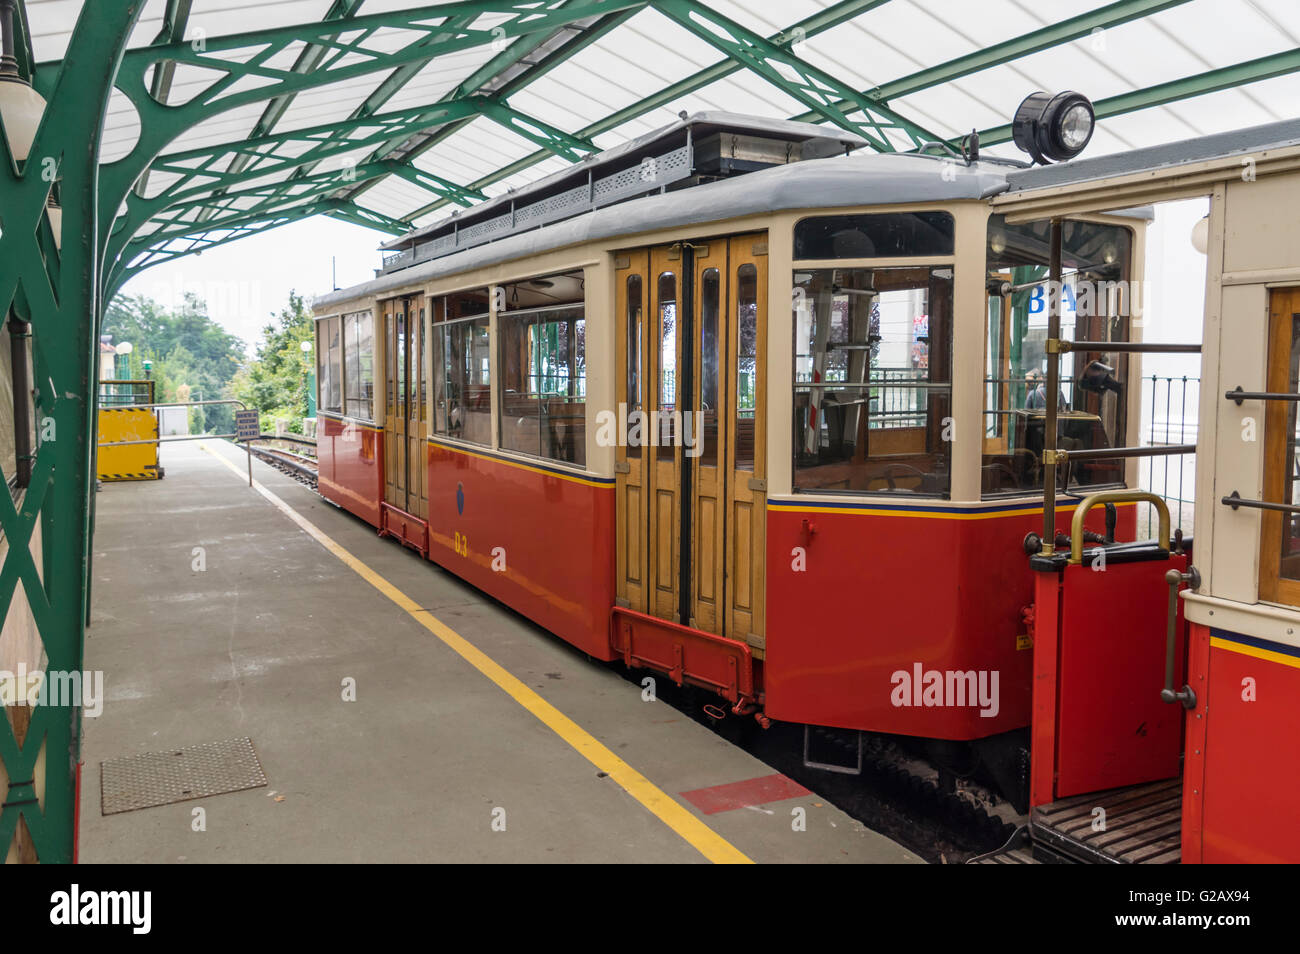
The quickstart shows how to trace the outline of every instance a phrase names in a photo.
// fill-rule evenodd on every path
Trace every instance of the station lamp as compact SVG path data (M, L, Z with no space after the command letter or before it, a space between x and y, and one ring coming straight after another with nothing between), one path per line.
M1092 104L1086 96L1073 91L1066 91L1053 95L1038 90L1025 98L1016 110L1012 125L1013 141L1017 147L1031 156L1035 162L1042 164L1064 161L1074 158L1086 147L1095 129L1095 112Z
M3 118L4 128L13 157L20 162L27 159L46 106L45 101L19 73L15 51L15 0L0 0L0 114Z
M1196 251L1203 255L1208 254L1209 231L1209 216L1207 214L1196 222L1191 233L1191 242Z
M0 117L12 156L17 162L25 162L28 158L47 103L19 73L15 51L16 32L15 27L16 0L0 0ZM62 227L62 211L52 189L47 205L47 211L56 245L61 247Z

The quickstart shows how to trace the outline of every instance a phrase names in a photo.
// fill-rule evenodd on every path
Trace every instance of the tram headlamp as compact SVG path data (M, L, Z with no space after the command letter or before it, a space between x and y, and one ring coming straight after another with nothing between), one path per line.
M1036 163L1045 164L1073 159L1087 146L1095 128L1095 112L1088 98L1074 91L1066 91L1053 95L1038 90L1025 98L1016 110L1012 125L1013 140L1016 146L1031 156Z

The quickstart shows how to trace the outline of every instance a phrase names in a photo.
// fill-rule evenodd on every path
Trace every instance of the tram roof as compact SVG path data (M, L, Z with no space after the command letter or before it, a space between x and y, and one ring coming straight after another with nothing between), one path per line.
M1292 119L1119 153L1054 165L1029 168L1011 173L1008 177L1008 192L1019 192L1110 178L1138 172L1186 165L1300 145L1300 119Z
M590 155L579 164L562 168L519 189L510 191L473 207L472 212L476 216L510 203L560 187L590 169L598 169L617 164L620 160L645 153L659 143L674 138L674 134L690 132L696 141L714 132L755 135L799 144L816 143L825 155L859 149L867 145L867 141L858 135L810 123L712 110L693 114L683 114L671 123L596 154ZM446 222L445 218L380 245L384 249L391 249L434 232Z
M150 156L138 195L156 201L128 223L131 242L112 269L130 272L315 214L328 215L400 236L563 171L588 155L638 139L687 113L718 110L815 123L839 135L861 136L873 152L902 151L930 138L954 143L975 127L989 155L1013 156L1008 119L1026 92L1077 88L1096 102L1099 122L1088 156L1116 153L1286 118L1278 105L1300 102L1300 8L1291 0L1025 0L799 0L759 5L740 0L462 0L144 0L123 64L181 124L160 155ZM21 0L20 66L48 94L79 15L94 16L95 0ZM139 90L116 89L110 103L102 160L109 163L132 154L140 137Z
M951 175L944 175L937 156L895 153L826 158L783 165L666 194L648 196L592 211L542 228L525 231L495 241L396 271L353 287L317 297L317 307L330 306L480 267L519 259L591 241L631 236L661 229L718 222L756 214L803 209L825 210L855 206L986 199L1005 190L1007 173L1016 167L997 162L953 163Z

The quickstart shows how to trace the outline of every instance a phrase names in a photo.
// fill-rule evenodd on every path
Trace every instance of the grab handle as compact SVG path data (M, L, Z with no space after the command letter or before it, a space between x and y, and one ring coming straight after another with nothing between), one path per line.
M1158 541L1161 547L1168 551L1170 544L1170 516L1167 504L1160 496L1146 491L1119 489L1098 492L1085 497L1074 511L1071 528L1071 547L1070 564L1081 564L1083 548L1083 521L1090 510L1099 505L1126 502L1135 502L1146 501L1155 506L1158 514Z
M1187 572L1181 572L1176 569L1170 569L1164 577L1169 585L1169 599L1167 625L1165 688L1160 693L1161 701L1170 704L1179 702L1188 710L1196 706L1196 695L1189 685L1185 685L1181 690L1174 691L1174 672L1176 649L1176 636L1177 604L1179 586L1183 583L1188 583L1191 589L1199 589L1201 582L1200 572L1193 566L1189 566Z

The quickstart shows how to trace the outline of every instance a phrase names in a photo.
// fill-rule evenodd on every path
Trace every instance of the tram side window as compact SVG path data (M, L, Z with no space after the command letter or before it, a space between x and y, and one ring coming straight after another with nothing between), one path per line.
M799 269L794 274L795 371L794 402L794 487L797 491L850 492L945 497L950 491L951 451L951 367L953 269L941 266L889 268Z
M316 351L318 362L318 406L323 411L338 414L343 414L341 355L342 351L340 317L320 319L317 323L317 336Z
M583 305L563 305L499 315L501 341L502 399L500 432L502 448L581 466L585 465L586 376L585 371L585 321Z
M360 312L343 316L343 348L345 401L344 412L346 416L372 422L374 411L374 374L373 318L370 312Z
M434 378L431 389L433 404L433 433L485 446L491 446L491 394L489 328L489 315L482 315L440 322L432 325L433 369ZM454 305L447 309L454 313Z
M985 331L982 490L984 496L1041 491L1046 394L1046 342L1052 291L1048 289L1049 222L1008 225L1002 216L992 216L988 226ZM1062 283L1057 291L1063 340L1128 342L1131 314L1141 306L1130 283L1131 231L1121 226L1066 220L1062 227ZM1056 446L1067 450L1125 447L1129 355L1102 350L1068 352L1061 357ZM1057 486L1075 488L1121 484L1125 478L1123 459L1073 461L1061 466Z
M941 211L868 213L810 217L797 222L794 232L794 259L799 260L927 256L950 256L954 250L954 219L950 213Z

